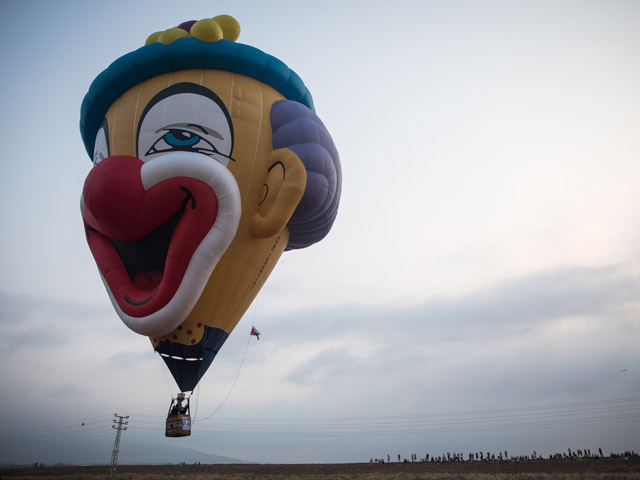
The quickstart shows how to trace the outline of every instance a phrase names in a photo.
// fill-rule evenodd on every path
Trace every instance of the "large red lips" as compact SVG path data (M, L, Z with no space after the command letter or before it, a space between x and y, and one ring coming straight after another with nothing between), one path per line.
M169 178L145 190L141 177L142 161L135 157L113 156L103 160L92 169L85 181L83 192L83 217L90 249L107 286L121 310L130 317L143 317L158 311L170 301L180 285L193 254L216 220L218 209L217 197L209 185L197 179L183 176Z

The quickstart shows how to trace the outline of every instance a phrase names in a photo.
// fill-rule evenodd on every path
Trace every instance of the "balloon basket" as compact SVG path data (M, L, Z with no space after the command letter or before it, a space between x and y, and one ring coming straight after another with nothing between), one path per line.
M191 435L191 419L189 415L176 415L174 416L167 417L166 422L165 437L182 437Z

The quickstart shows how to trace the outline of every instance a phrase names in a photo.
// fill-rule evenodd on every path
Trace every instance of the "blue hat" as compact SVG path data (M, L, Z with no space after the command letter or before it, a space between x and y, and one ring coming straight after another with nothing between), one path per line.
M183 36L166 44L155 40L142 47L119 58L95 78L83 100L81 108L80 127L81 135L87 152L91 158L94 150L95 137L102 121L113 102L132 87L152 77L171 72L188 69L216 69L244 75L269 85L288 99L297 101L314 111L313 100L311 94L298 75L280 60L254 47L222 38L216 41L204 41L194 36ZM195 22L186 22L178 27L187 32ZM148 38L157 38L157 33Z

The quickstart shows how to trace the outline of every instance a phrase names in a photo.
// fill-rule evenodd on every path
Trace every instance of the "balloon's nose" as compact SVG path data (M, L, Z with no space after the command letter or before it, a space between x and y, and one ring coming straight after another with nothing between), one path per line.
M91 170L85 181L83 191L83 217L90 226L110 237L125 240L127 230L136 218L141 207L145 193L140 174L143 163L139 158L127 156L112 156L104 159Z

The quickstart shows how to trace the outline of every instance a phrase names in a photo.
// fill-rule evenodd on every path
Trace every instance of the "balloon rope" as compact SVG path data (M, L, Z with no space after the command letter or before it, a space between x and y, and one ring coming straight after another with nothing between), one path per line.
M242 360L239 368L231 386L226 396L218 406L211 414L200 420L199 418L198 422L202 422L208 419L217 413L224 404L230 395L238 379L244 363L248 350L249 345L251 340L251 335L249 335ZM254 308L254 313L252 323L252 329L255 323L255 318L257 307L257 299ZM192 419L192 424L195 423L195 419Z
M194 390L196 394L195 411L192 417L192 422L195 422L195 420L197 416L198 407L199 403L199 396L200 390L199 385L196 385L196 386L190 397L190 398L193 396Z

